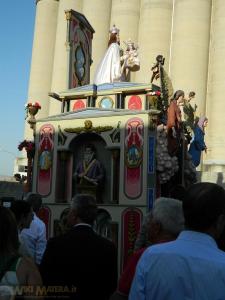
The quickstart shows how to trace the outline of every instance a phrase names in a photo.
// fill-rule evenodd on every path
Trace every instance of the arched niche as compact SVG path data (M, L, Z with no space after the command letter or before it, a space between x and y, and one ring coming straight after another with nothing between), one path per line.
M85 133L77 136L72 140L69 146L69 149L72 154L73 159L73 163L72 172L74 174L77 165L83 160L83 156L84 148L86 144L91 144L95 147L96 151L96 158L102 165L104 169L104 178L103 182L97 192L96 199L98 203L110 203L111 199L111 152L106 149L106 142L102 137L95 133ZM72 196L80 192L76 179L73 175L72 178Z

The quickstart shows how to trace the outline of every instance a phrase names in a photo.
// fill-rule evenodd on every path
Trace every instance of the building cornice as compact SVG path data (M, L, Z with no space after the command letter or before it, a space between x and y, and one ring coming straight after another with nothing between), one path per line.
M36 6L38 2L42 0L36 0ZM59 0L52 0L55 1L59 2Z

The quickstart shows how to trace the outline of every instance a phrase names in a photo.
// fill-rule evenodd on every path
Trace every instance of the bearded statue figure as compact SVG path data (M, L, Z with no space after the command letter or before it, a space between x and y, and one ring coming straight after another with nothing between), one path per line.
M78 192L87 193L96 194L96 192L102 184L104 179L104 169L102 165L96 158L96 150L93 144L88 144L84 146L83 160L78 163L75 170L73 178L74 177L75 178Z

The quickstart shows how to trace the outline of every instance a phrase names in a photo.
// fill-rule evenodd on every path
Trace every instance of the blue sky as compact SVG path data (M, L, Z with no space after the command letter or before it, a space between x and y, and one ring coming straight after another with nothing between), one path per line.
M33 35L35 15L35 0L0 0L0 35L1 39L0 56L0 83L1 91L0 100L1 104L0 117L0 123L1 127L0 134L0 175L5 175L9 176L13 175L13 168L15 156L20 156L20 153L17 149L18 144L23 141L25 112L24 107L27 101L28 86L29 82L30 67L32 51Z

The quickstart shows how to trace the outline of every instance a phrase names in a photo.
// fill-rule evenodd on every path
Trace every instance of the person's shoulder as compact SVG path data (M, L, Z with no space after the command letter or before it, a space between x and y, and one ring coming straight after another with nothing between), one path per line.
M150 256L154 255L168 252L172 251L177 248L176 243L176 241L167 241L169 242L165 242L149 246L144 252L143 255L143 257L147 256L151 255Z
M61 236L52 237L48 239L47 244L48 248L52 248L59 247L60 245L64 246L63 245L65 241L65 235L59 235Z
M45 225L45 224L41 219L39 216L35 215L33 220L39 224Z
M31 223L31 226L30 227L40 228L44 228L45 226L45 224L38 216L34 215L34 217Z
M224 268L225 262L225 252L217 248L215 249L215 253L212 258L213 259L214 259L219 262L219 264L223 265L223 269ZM225 272L225 269L224 270Z
M74 239L76 234L76 230L73 229L75 228L72 228L70 229L65 233L61 235L53 237L50 237L48 240L48 244L53 246L56 245L61 245L59 244L65 245L63 244L69 242L69 241Z
M96 233L94 233L95 235L96 240L101 244L105 246L103 247L115 248L115 244L110 240L105 237L102 236Z

